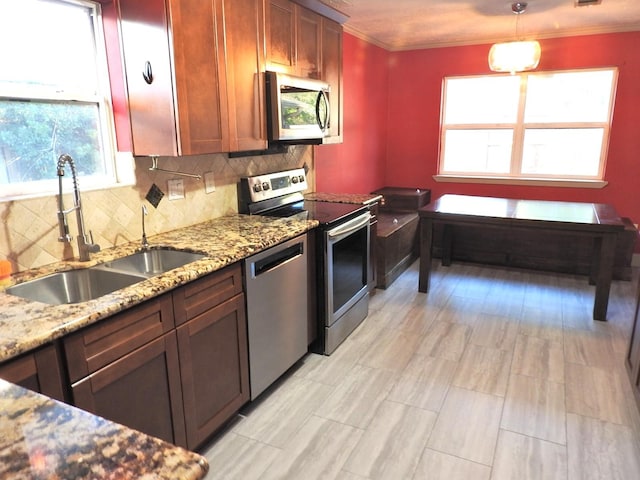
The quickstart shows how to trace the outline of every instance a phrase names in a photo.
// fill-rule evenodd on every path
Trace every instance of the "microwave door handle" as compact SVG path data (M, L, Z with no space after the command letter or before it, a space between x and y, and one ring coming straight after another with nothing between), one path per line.
M323 133L326 133L329 127L330 111L330 106L326 91L322 90L318 93L316 103L316 119L319 126ZM326 114L324 120L320 118L320 104L322 100L325 104L326 110Z

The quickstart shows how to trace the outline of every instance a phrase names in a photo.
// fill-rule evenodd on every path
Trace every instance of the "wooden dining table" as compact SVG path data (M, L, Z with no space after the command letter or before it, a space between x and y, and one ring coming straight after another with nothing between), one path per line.
M616 240L620 231L626 227L613 206L605 204L578 202L528 200L466 195L446 194L418 210L420 221L420 249L419 292L428 292L430 284L430 276L433 248L434 225L440 224L442 235L442 264L446 266L451 264L452 252L451 226L480 226L507 230L507 239L509 231L532 229L573 234L592 238L594 247L589 279L590 284L595 285L593 316L595 320L605 321L613 274Z

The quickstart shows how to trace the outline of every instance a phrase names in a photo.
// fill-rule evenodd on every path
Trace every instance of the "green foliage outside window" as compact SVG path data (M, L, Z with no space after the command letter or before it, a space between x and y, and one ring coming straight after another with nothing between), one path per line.
M4 160L5 171L0 170L0 184L4 184L55 179L57 160L60 154L67 153L73 157L80 174L89 175L103 172L103 162L101 157L97 106L93 104L43 102L31 101L0 101L0 155Z

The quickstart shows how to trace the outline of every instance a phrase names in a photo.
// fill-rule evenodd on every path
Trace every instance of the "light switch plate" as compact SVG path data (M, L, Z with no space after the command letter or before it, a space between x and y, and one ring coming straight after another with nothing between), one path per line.
M181 179L174 179L168 181L168 199L170 200L185 199L184 188L184 181Z
M214 173L212 172L205 172L204 175L205 189L205 193L209 194L215 191Z

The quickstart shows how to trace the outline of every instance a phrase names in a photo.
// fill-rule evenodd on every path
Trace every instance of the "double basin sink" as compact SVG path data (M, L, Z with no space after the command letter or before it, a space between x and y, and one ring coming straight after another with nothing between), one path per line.
M152 249L142 251L108 262L87 268L60 272L10 287L6 289L6 293L31 300L54 305L79 303L92 300L129 286L146 279L204 258L203 254L167 249Z

